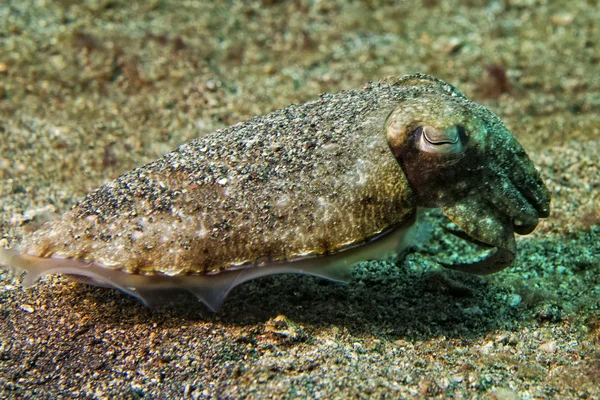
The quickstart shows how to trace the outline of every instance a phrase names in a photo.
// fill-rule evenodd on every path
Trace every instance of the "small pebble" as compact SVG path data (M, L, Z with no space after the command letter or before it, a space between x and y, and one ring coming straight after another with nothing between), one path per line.
M510 337L511 336L507 333L503 333L505 334L500 334L496 336L495 342L496 344L500 343L504 343L508 341Z
M560 14L556 14L551 17L550 20L551 23L556 26L565 26L570 24L574 19L574 15L569 13L562 13Z
M24 311L30 313L31 313L35 310L34 309L31 305L25 304L23 304L19 307Z
M549 342L544 343L538 347L539 349L548 353L552 354L556 352L556 346L555 342L551 341Z
M509 303L510 307L516 307L521 303L522 299L523 298L519 295L517 294L513 294L509 296Z
M515 392L512 390L504 388L497 388L493 393L491 398L493 399L500 400L517 400L519 399L519 395Z
M494 343L491 341L489 341L479 348L480 352L485 355L489 354L494 347Z

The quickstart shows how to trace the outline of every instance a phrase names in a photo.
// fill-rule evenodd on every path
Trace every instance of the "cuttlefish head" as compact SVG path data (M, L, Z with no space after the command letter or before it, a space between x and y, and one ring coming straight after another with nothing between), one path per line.
M550 196L548 190L522 146L497 117L485 108L453 93L429 90L416 90L406 97L389 116L386 122L386 133L390 147L408 178L418 206L440 208L463 232L463 237L481 245L496 248L487 258L473 263L445 265L450 268L476 274L489 274L500 270L511 264L516 255L515 233L523 235L531 233L537 225L539 218L548 218L550 207Z

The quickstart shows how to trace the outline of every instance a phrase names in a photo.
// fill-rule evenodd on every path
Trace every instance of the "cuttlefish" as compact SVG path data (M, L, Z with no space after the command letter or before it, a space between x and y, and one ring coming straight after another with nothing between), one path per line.
M369 83L360 89L321 95L318 99L267 114L188 142L153 162L124 174L89 194L66 214L24 237L17 249L0 249L0 263L15 273L26 273L23 283L27 288L46 274L63 274L79 282L120 289L150 305L166 290L186 289L213 310L217 310L231 289L245 281L270 274L295 273L314 275L337 281L348 281L352 267L360 261L389 259L404 251L414 236L418 209L439 208L456 225L464 238L492 249L487 257L474 262L444 265L449 268L475 274L490 274L511 265L516 255L515 233L523 235L532 232L540 219L548 216L551 196L526 152L498 117L445 82L427 75L416 74Z

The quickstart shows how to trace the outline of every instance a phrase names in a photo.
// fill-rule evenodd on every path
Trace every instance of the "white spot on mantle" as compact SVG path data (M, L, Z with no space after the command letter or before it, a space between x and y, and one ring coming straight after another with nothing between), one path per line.
M196 230L196 236L200 238L204 238L209 232L206 228L202 222L200 222L200 228L197 232Z

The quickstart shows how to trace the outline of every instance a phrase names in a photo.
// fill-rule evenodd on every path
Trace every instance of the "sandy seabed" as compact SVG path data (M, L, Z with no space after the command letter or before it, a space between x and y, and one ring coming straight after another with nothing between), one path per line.
M288 1L226 2L158 0L139 2L108 0L70 1L21 0L0 2L0 246L15 246L22 235L65 211L90 190L198 136L260 114L390 75L421 72L441 77L500 116L519 139L541 171L553 197L553 213L532 235L518 238L519 255L512 268L485 278L442 272L434 259L463 257L473 250L435 229L434 238L398 263L363 263L349 285L338 285L306 276L273 276L244 284L234 291L219 314L212 314L191 299L182 297L180 306L154 312L119 291L77 285L61 277L50 277L25 291L5 273L0 281L0 398L383 398L438 397L514 399L518 398L600 398L600 74L600 12L595 1L538 0L484 1ZM437 225L446 223L439 214L427 217Z

